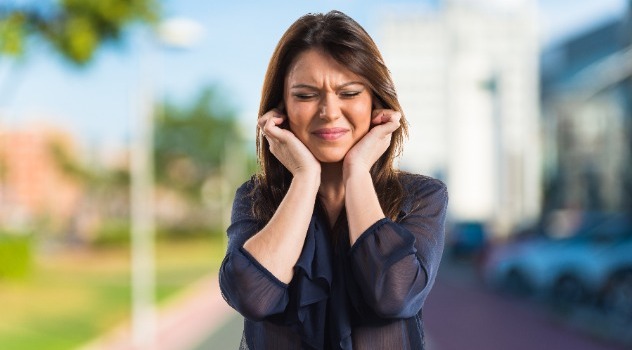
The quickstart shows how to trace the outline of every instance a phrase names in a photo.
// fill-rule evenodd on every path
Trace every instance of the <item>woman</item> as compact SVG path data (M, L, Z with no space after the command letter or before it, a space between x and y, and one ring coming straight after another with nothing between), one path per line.
M229 246L220 271L220 284L225 300L245 317L241 349L423 349L422 306L433 284L443 248L447 193L444 183L429 177L398 172L393 167L393 161L400 151L407 128L390 75L374 42L359 24L341 12L333 11L326 14L309 14L296 21L282 37L271 59L264 82L257 129L260 172L238 189L233 206L232 225L228 228Z

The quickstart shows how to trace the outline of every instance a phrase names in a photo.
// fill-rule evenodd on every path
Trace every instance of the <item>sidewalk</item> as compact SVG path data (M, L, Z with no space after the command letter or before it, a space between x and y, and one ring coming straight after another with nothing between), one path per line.
M193 349L206 339L209 334L220 327L234 315L234 311L228 306L221 296L217 276L213 275L202 279L177 296L165 306L159 309L156 329L157 337L154 345L142 347L135 347L132 342L129 323L120 326L104 336L80 348L82 350L178 350Z

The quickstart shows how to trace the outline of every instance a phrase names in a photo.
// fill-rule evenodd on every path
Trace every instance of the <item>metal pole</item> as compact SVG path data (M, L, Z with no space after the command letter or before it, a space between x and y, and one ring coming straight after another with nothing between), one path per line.
M136 114L136 122L134 126L135 133L133 137L131 155L131 218L132 294L132 338L135 348L147 349L155 343L156 324L154 292L155 287L154 240L155 235L153 186L154 182L153 171L153 120L154 116L151 77L151 59L142 59L138 64L144 63L146 67L141 67L141 85L140 108Z
M131 154L131 223L132 287L132 338L134 347L138 349L156 348L155 271L155 228L153 143L155 110L154 105L154 85L157 80L158 68L162 68L162 62L155 62L160 56L156 51L161 46L185 48L190 46L199 39L203 29L201 25L191 20L182 18L164 21L159 27L159 33L149 33L141 37L139 61L141 92L139 109L135 114L134 131Z

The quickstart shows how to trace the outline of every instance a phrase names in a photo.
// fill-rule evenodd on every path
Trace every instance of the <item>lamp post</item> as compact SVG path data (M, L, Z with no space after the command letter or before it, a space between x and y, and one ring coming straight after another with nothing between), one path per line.
M156 69L153 60L155 46L183 48L189 48L202 36L202 26L192 20L179 18L163 21L158 27L157 35L152 35L151 43L142 58L141 87L140 105L135 115L134 126L135 133L131 147L131 256L132 272L131 276L132 292L132 341L135 348L141 349L154 348L156 335L155 288L155 249L154 245L155 233L153 141L155 115L153 90Z

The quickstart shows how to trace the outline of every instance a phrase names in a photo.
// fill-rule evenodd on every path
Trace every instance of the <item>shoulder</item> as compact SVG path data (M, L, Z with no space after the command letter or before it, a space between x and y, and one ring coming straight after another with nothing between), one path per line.
M403 211L407 213L420 206L435 205L440 207L444 207L447 205L448 197L448 192L446 184L440 180L425 175L402 172L399 175L399 180L402 186L404 193Z
M250 179L241 184L237 189L235 198L237 199L239 198L246 197L251 198L254 194L254 190L256 182L256 177L254 174Z
M252 206L254 202L255 194L254 188L255 190L256 177L252 176L249 180L243 183L237 188L234 199L233 204L233 213L237 212L248 213L252 213Z
M404 172L399 173L399 179L405 192L409 195L426 195L437 192L445 193L447 197L447 186L441 180L424 175Z

